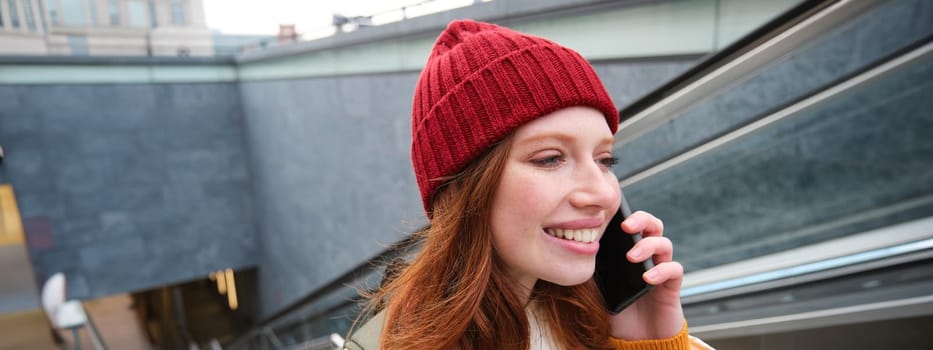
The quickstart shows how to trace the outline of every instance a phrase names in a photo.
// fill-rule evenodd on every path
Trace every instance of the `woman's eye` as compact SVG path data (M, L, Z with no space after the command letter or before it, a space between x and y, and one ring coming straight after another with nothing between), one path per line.
M535 159L534 158L531 162L536 165L543 167L555 167L559 165L563 162L564 158L562 155L554 155Z
M610 169L619 162L619 161L618 157L606 157L608 158L603 158L599 160L600 164Z

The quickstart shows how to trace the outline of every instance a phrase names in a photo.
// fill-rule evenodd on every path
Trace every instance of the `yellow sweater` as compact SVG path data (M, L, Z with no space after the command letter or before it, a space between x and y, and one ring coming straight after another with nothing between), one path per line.
M649 340L629 341L615 338L611 339L618 350L713 350L713 348L696 338L689 335L686 323L681 331L673 337L665 339Z

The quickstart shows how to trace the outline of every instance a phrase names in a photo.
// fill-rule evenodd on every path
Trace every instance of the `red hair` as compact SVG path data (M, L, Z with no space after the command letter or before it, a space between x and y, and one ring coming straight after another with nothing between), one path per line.
M506 138L461 172L447 180L433 200L431 225L415 234L422 243L421 250L411 264L374 294L369 307L371 311L386 304L386 319L380 342L380 349L528 349L530 345L530 329L526 308L531 308L557 344L567 348L611 349L608 315L605 310L595 282L591 279L580 285L566 287L539 280L527 302L518 289L517 282L511 279L493 246L490 209L509 153L511 137Z

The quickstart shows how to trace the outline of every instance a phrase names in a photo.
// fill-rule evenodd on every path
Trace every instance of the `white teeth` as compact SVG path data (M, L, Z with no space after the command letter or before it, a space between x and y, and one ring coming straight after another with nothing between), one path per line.
M598 229L582 229L578 230L568 229L562 229L550 228L545 230L548 234L556 237L580 242L589 243L594 241L598 233Z

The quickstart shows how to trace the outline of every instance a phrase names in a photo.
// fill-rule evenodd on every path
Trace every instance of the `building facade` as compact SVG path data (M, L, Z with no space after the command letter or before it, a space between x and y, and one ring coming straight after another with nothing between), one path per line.
M0 0L0 55L151 56L209 56L214 54L212 36L206 26L202 0Z

